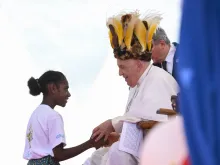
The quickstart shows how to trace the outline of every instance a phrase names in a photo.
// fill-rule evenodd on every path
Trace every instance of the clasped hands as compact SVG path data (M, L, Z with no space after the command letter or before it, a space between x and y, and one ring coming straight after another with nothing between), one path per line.
M94 147L97 149L104 146L105 147L111 146L114 142L118 141L120 136L118 133L114 132L114 128L113 128L111 120L108 120L104 122L100 124L100 125L93 129L92 135L91 138L94 142Z

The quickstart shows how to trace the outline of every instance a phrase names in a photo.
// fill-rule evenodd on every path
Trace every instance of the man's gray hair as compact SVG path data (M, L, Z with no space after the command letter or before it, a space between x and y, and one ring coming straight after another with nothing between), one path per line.
M169 38L168 38L166 33L164 29L160 27L158 27L155 34L153 36L153 41L156 42L162 40L167 44L170 45L170 41Z

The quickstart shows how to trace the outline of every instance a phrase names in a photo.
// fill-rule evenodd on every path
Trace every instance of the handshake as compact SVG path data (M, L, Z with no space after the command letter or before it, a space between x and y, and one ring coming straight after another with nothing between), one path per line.
M91 147L93 147L97 149L101 148L102 147L108 145L108 141L105 141L104 138L101 139L97 141L94 140L96 139L92 139L92 136L89 140Z
M121 135L115 132L114 133L114 129L112 125L111 120L107 120L98 126L94 129L91 137L89 141L90 141L91 146L96 148L97 149L101 148L102 147L107 147L111 146L114 142L118 141Z
M92 135L91 137L89 141L90 141L92 147L96 148L97 149L98 149L102 147L110 147L113 143L118 141L120 137L120 135L118 133L114 132L113 132L107 137L109 138L105 141L104 137L97 141L95 140L97 137L97 136L93 138L92 139Z

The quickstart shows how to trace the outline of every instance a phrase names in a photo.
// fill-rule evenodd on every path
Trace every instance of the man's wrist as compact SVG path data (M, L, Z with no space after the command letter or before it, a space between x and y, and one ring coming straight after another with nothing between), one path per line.
M112 132L115 132L114 125L113 127L112 119L107 120L109 121Z

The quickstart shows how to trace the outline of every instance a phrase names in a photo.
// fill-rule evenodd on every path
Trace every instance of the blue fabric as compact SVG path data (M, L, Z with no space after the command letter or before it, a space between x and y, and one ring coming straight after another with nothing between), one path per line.
M176 47L176 49L173 60L173 68L172 75L175 79L178 83L179 82L176 72L177 69L176 69L178 65L179 59L178 54L178 50L179 44L175 42L171 43Z
M180 81L179 81L181 89L180 102L180 110L184 118L184 123L189 149L189 154L192 164L193 165L220 165L220 13L220 0L184 0L179 50L179 58L178 73Z

